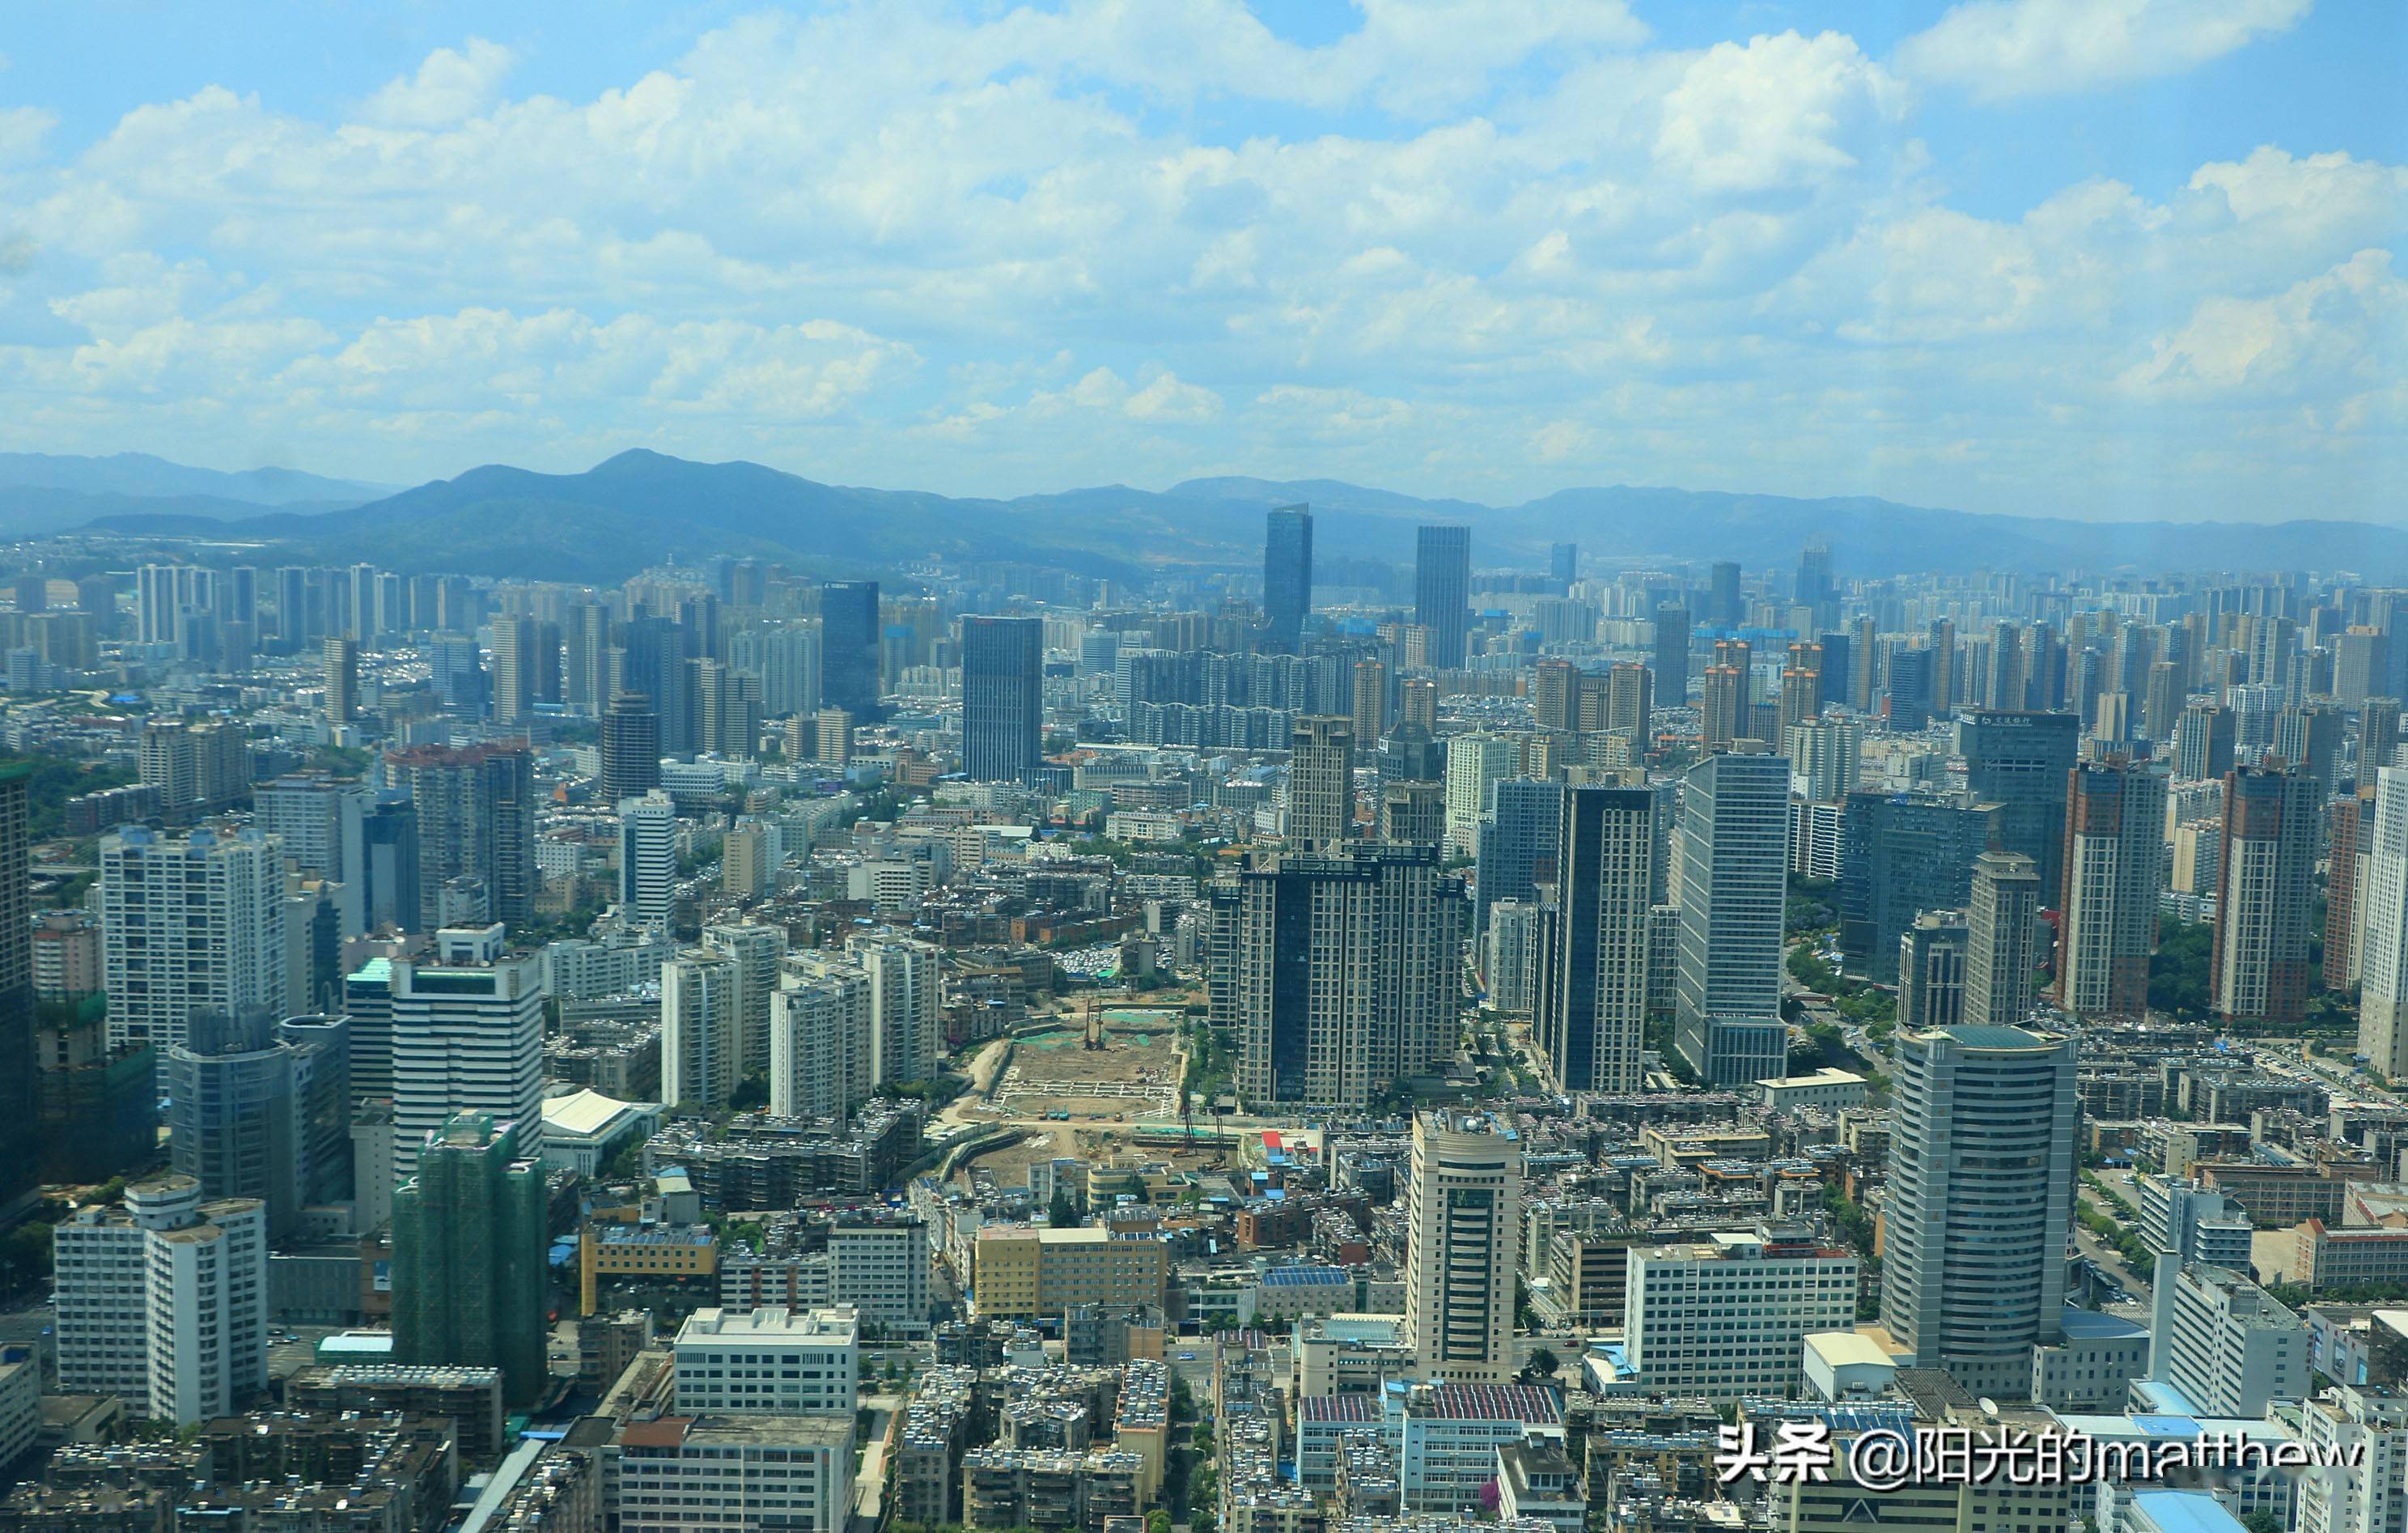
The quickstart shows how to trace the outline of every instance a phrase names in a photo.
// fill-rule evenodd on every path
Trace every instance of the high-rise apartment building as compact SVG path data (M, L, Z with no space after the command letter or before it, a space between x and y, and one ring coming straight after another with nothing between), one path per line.
M1967 716L1959 726L1960 750L1967 766L1967 786L1975 802L2000 805L1993 822L1993 847L2031 858L2041 875L2044 900L2057 900L2062 887L2068 775L2078 757L2082 721L2073 715L1985 709Z
M1581 786L1563 792L1554 893L1541 916L1533 1033L1555 1087L1564 1092L1640 1091L1648 991L1648 933L1655 837L1655 795L1647 789Z
M533 615L497 616L493 623L491 666L494 722L505 725L523 722L533 716L541 678L539 645L542 627Z
M1491 812L1495 785L1517 774L1520 756L1514 741L1502 735L1465 734L1452 736L1446 741L1445 794L1446 844L1451 853L1467 856L1475 852L1480 821Z
M788 947L784 928L758 921L721 922L702 929L702 947L729 958L737 966L739 1054L739 1071L745 1075L757 1074L768 1068L770 1042L770 1001L780 983L781 962Z
M933 944L885 933L857 935L847 945L846 955L865 975L870 1030L871 1086L899 1085L934 1078L943 1049L941 1007L941 950Z
M620 903L626 915L637 921L668 923L675 911L679 868L676 805L666 791L656 788L640 797L622 802L618 806L620 825Z
M1303 851L1326 851L1341 846L1352 830L1354 818L1353 759L1354 732L1349 718L1331 716L1299 716L1294 725L1288 774L1286 846Z
M1899 1034L1882 1297L1882 1322L1924 1368L1945 1368L1970 1391L1999 1399L2028 1396L2034 1347L2060 1339L2068 1238L2077 1167L2074 1044L2069 1036L2010 1027L1962 1025Z
M231 1414L267 1385L267 1278L269 1248L266 1211L255 1199L208 1199L194 1178L170 1174L133 1183L118 1206L86 1205L59 1224L54 1235L59 1382L63 1391L121 1396L154 1421L186 1425Z
M785 965L779 989L771 995L768 1077L771 1113L782 1117L842 1118L874 1090L869 979L860 965L817 953L806 953Z
M2155 951L2161 894L2166 886L2165 826L2166 777L2146 765L2119 759L2084 763L2072 771L2066 807L2057 1004L2077 1016L2141 1018L2146 1012L2149 960Z
M1970 1026L2021 1025L2030 1013L2037 992L2038 944L2035 933L2042 904L2039 873L2030 859L2014 853L1986 852L1975 859L1967 911L1967 946L1962 1020Z
M255 831L225 832L201 828L183 837L129 825L101 839L97 904L102 919L105 988L109 999L108 1027L111 1050L149 1045L164 1059L167 1049L184 1041L190 1021L199 1012L233 1017L262 1009L280 1015L288 1008L281 857L278 843Z
M356 641L344 637L329 637L323 641L322 655L324 714L329 728L347 724L359 716L359 649Z
M1534 1013L1540 944L1541 912L1537 904L1516 900L1504 900L1491 905L1480 952L1488 1010L1508 1017L1529 1017Z
M1428 664L1439 670L1459 669L1465 661L1469 614L1470 574L1470 530L1468 527L1423 526L1416 530L1415 623L1428 632Z
M1294 654L1300 652L1302 629L1311 611L1312 571L1312 518L1308 504L1277 508L1267 513L1263 591L1263 602L1266 624L1265 647L1274 653Z
M727 1106L742 1076L738 965L725 954L690 948L663 965L660 980L662 1101L673 1108L707 1113Z
M2238 768L2227 776L2210 984L2212 1007L2218 1017L2255 1025L2297 1026L2305 1020L2305 1003L2313 983L2310 962L2315 865L2321 849L2319 814L2324 795L2317 781L2303 769Z
M1460 880L1442 871L1435 846L1355 842L1338 856L1281 856L1272 866L1241 873L1213 885L1212 988L1240 1040L1235 1086L1249 1104L1289 1102L1361 1106L1379 1098L1403 1077L1431 1072L1453 1056L1458 1034L1459 967L1466 903Z
M2174 777L2183 781L2221 780L2234 765L2237 719L2234 711L2217 702L2200 701L2186 704L2175 720L2172 757Z
M516 924L532 920L539 876L535 861L535 827L538 810L531 750L523 741L501 741L462 747L422 745L387 753L388 780L408 792L416 809L420 857L420 931L440 927L447 914Z
M517 1123L520 1152L532 1155L541 1149L543 970L540 956L510 952L503 925L485 928L438 930L432 960L390 960L386 973L392 1055L395 1174L407 1178L429 1135L464 1112ZM347 993L358 993L360 975L347 984Z
M1785 1074L1786 1031L1779 1012L1786 869L1789 762L1777 755L1725 753L1710 757L1688 771L1682 792L1680 828L1681 882L1677 902L1682 908L1675 1044L1691 1069L1711 1085L1725 1089Z
M393 1355L397 1364L498 1368L508 1404L531 1404L546 1387L548 1372L544 1289L548 1227L544 1173L534 1148L520 1142L519 1121L468 1111L448 1119L413 1147L413 1175L393 1193Z
M1519 1226L1522 1148L1511 1124L1478 1114L1424 1112L1415 1116L1405 1268L1406 1332L1422 1376L1441 1383L1503 1383L1516 1371L1512 1344L1515 1302L1515 1254Z
M1042 760L1043 619L971 615L961 619L963 771L973 781L1025 780Z

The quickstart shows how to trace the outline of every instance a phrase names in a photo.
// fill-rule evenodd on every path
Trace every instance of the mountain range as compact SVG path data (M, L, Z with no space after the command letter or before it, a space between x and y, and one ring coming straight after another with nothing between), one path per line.
M703 464L634 449L578 474L547 474L497 464L403 490L273 469L226 475L132 454L99 459L0 454L0 535L40 536L86 526L124 534L274 542L277 562L348 563L365 557L391 569L613 581L652 563L715 553L762 556L825 575L887 571L927 557L1037 563L1114 579L1174 569L1245 568L1259 561L1265 508L1302 501L1314 508L1316 558L1409 561L1416 526L1435 521L1470 524L1477 567L1541 567L1552 542L1577 542L1594 564L1733 557L1751 567L1787 563L1810 542L1830 546L1842 573L1870 577L1933 571L2349 571L2373 580L2408 579L2408 530L2374 523L2303 520L2266 523L2087 522L1910 506L1867 497L1817 499L1628 485L1568 489L1512 507L1415 497L1334 481L1206 477L1154 492L1117 484L999 500L827 484L747 462Z

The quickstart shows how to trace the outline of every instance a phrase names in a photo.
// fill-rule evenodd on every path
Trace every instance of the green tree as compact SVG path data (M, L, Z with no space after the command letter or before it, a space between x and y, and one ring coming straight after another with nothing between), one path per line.
M1058 1228L1070 1227L1076 1223L1077 1218L1075 1208L1068 1190L1057 1186L1054 1192L1048 1209L1048 1222L1051 1226Z

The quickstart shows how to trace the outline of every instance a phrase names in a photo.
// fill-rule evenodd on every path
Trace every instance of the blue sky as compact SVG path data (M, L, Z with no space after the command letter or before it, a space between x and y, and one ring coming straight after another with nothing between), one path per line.
M1043 6L863 0L830 7L86 6L14 13L0 48L0 448L148 452L225 469L272 462L400 483L496 460L573 470L625 447L754 460L835 481L996 494L1216 473L1323 476L1506 503L1583 483L1668 484L2099 517L2396 517L2408 407L2408 280L2394 268L2408 202L2408 12L2311 0L1992 0L1885 7L1443 0L1243 6L1237 0L1072 0Z

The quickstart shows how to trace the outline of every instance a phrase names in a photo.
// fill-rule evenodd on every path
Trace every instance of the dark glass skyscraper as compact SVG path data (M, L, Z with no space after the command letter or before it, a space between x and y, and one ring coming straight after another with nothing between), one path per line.
M1654 625L1654 702L1660 707L1678 708L1685 706L1688 688L1691 615L1685 606L1667 602L1656 607Z
M880 586L875 581L828 583L821 588L823 702L825 707L842 709L859 722L877 718L880 694Z
M1043 621L1038 618L964 616L961 629L963 684L963 763L966 775L979 782L1025 778L1041 759Z
M612 813L624 799L638 797L660 784L658 719L648 695L635 691L621 691L613 697L599 725L603 806Z
M1267 621L1266 647L1275 652L1293 654L1300 649L1302 627L1311 610L1312 542L1312 520L1308 505L1301 504L1273 509L1267 515L1264 574L1264 609Z
M1550 577L1558 585L1568 587L1577 580L1578 559L1578 543L1566 542L1550 544Z
M1708 616L1710 626L1738 627L1745 615L1741 591L1741 566L1737 561L1715 561L1712 566Z
M1436 669L1460 669L1465 659L1469 614L1470 554L1469 528L1452 526L1423 526L1417 529L1415 585L1415 623L1428 631L1427 659Z
M2061 895L2069 777L2080 747L2081 721L2072 715L1986 710L1971 713L1961 729L1960 748L1967 764L1967 785L1976 802L2000 804L1991 833L1993 848L2028 856L2040 872L2042 902L2055 903Z

